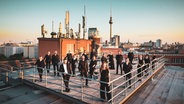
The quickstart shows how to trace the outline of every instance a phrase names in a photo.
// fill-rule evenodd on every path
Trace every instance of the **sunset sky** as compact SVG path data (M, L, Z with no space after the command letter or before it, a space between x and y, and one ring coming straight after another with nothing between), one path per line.
M113 28L113 35L120 35L121 42L127 41L128 39L132 42L137 42L141 43L145 41L160 39L165 43L166 42L170 43L175 42L179 42L184 43L184 0L111 0L113 1L107 0L0 0L0 43L11 41L13 42L17 42L30 40L36 42L37 38L41 36L40 28L42 24L44 24L48 33L52 32L52 19L54 22L54 31L58 33L59 23L61 21L63 28L63 32L65 33L64 27L64 23L65 13L68 9L70 13L70 27L74 29L74 31L78 31L78 23L82 23L82 18L84 6L86 4L87 18L87 28L92 27L97 27L99 31L100 35L104 41L109 39L109 26L110 8L112 4ZM49 33L47 37L51 37Z

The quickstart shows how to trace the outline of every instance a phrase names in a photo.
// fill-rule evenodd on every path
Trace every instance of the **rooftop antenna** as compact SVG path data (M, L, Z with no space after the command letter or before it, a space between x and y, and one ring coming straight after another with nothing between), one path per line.
M55 38L56 37L56 33L54 31L54 21L52 21L52 30L51 34L52 38Z
M86 29L86 8L84 4L84 16L82 16L83 22L83 39L85 39Z
M110 26L110 43L112 43L112 23L113 25L112 16L112 2L110 2L110 18L109 22Z

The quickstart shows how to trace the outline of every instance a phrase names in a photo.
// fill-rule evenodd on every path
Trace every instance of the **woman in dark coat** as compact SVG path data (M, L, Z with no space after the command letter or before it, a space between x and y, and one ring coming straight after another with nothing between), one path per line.
M125 74L127 74L126 76L126 80L129 80L129 85L131 85L131 80L130 79L131 79L131 76L132 76L131 73L130 73L132 69L132 65L131 62L129 61L129 58L126 58L126 60L125 63L123 64L123 69ZM131 86L129 88L131 88ZM128 74L127 73L128 73Z
M140 54L138 60L138 64L137 69L138 67L137 73L138 73L137 77L140 77L138 78L142 77L142 70L145 68L142 67L144 64L143 56L141 55ZM138 80L141 81L141 79Z
M107 64L107 58L103 52L102 58L101 56L101 61L102 63L106 62Z
M150 58L148 54L147 53L144 59L145 65L145 69L144 67L145 71L145 74L147 77L148 73L150 61Z
M37 69L39 74L40 79L40 83L42 80L42 76L45 65L44 61L42 56L41 55L37 61L36 61L35 65L37 65Z
M100 76L101 74L100 81L101 81L105 82L107 83L103 83L101 82L100 84L100 88L101 92L100 90L100 96L103 100L103 102L106 98L105 97L106 94L107 100L110 100L111 98L111 93L107 93L110 91L110 86L111 85L107 84L109 82L110 78L110 74L109 69L107 65L107 62L103 62L105 63L102 63L102 65L100 69ZM102 91L106 91L106 93L104 92Z
M91 79L96 68L97 63L96 58L96 56L93 56L92 60L91 60L89 65L90 69L89 75L90 73L90 77Z

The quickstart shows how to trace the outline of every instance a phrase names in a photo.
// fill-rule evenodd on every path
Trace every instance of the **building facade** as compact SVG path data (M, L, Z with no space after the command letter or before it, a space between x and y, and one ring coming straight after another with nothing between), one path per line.
M91 51L91 40L81 39L75 39L59 38L38 38L39 43L38 44L39 56L43 56L44 58L45 54L49 51L52 53L50 54L54 54L54 51L57 51L59 56L60 56L60 59L64 59L66 56L66 55L69 51L73 54L82 54L84 51L85 50L88 55Z

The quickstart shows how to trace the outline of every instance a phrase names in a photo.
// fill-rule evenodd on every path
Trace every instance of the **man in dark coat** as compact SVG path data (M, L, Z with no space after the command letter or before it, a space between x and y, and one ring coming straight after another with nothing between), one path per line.
M69 63L65 57L63 64L60 65L60 69L62 73L63 79L65 86L65 90L63 91L68 92L70 91L69 85L69 81L71 73L71 71L72 67L70 61Z
M87 80L88 74L88 64L86 60L85 61L85 57L86 56L82 55L82 60L80 60L79 65L78 67L82 77L86 78L86 86L88 86L88 78Z
M117 65L116 69L117 67L116 72L117 75L118 73L118 69L120 65L121 74L122 76L122 63L123 57L121 53L120 54L120 50L116 56L116 61Z
M134 57L134 54L131 49L129 53L128 52L128 57L130 61L131 65Z
M50 70L51 58L52 60L51 55L49 50L47 54L46 54L44 58L46 65L47 73L51 72L48 70Z
M115 69L114 66L114 57L111 51L110 54L107 56L109 60L109 69Z
M37 61L36 61L35 65L37 65L37 69L39 74L40 79L40 83L42 80L42 76L45 65L44 61L42 56L41 55Z
M57 76L61 76L59 74L58 65L59 61L60 63L59 55L58 55L56 50L53 56L52 54L52 62L54 70L54 76L56 76L56 70L57 72Z

